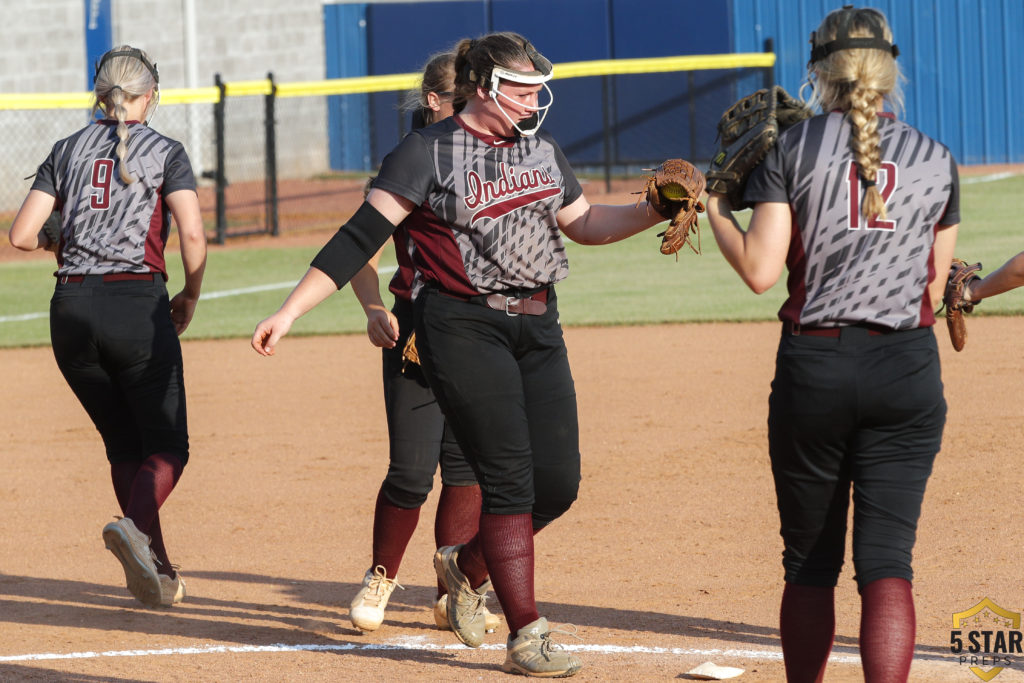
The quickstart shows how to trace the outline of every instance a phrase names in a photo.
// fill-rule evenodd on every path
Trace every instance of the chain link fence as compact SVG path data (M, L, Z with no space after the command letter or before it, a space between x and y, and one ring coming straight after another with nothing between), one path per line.
M0 107L0 139L4 140L3 146L6 162L0 166L0 228L5 232L10 226L22 202L32 186L36 170L49 154L55 143L89 124L92 118L86 96L77 96L85 105L77 108L72 108L73 101L61 104L60 108L45 109L31 108L16 109ZM215 146L213 105L200 103L182 104L161 103L151 120L151 125L159 132L184 143L194 164L197 159L212 159ZM202 171L197 169L197 179L201 196L205 193L208 206L213 207L214 182L212 173L208 173L209 179L204 179ZM204 219L212 230L214 224L212 207Z
M346 136L352 129L332 130L327 110L361 110L367 113L362 141L340 140L341 144L364 144L372 167L409 131L409 118L398 110L400 93L418 84L418 73L356 78L309 83L275 84L272 73L262 81L224 83L217 74L214 88L166 91L151 123L156 130L185 144L195 169L203 219L210 240L223 244L230 237L335 228L346 220L345 207L357 205L370 170L331 171L328 149L333 136ZM767 44L765 53L556 64L556 76L571 79L557 84L559 101L544 124L555 135L577 173L603 177L609 189L613 174L629 174L675 156L703 164L713 151L715 125L722 111L741 93L771 84L774 55ZM88 94L29 96L0 96L0 140L4 140L7 163L0 167L0 228L7 229L32 184L31 176L57 140L72 134L90 121Z

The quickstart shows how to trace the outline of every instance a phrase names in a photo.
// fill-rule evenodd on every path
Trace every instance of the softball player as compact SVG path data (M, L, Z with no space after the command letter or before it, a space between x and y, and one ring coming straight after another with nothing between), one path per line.
M312 266L278 311L257 325L251 342L258 354L271 355L294 321L351 279L402 221L406 221L416 273L412 293L417 342L426 378L481 486L482 512L477 535L464 545L443 547L435 555L435 569L448 590L448 619L458 638L472 647L481 645L485 629L483 584L490 578L510 630L503 670L537 676L569 676L580 670L581 661L553 643L547 621L538 614L534 593L534 534L568 510L578 493L580 470L576 397L559 320L554 285L569 274L562 233L581 244L607 244L637 233L662 220L642 207L590 205L557 143L539 128L551 103L551 64L517 33L497 33L459 42L455 66L456 116L410 134L386 157L367 200L314 259Z
M372 343L382 348L384 393L390 442L388 471L377 497L374 516L372 565L365 575L361 588L351 603L350 618L356 627L367 632L380 627L390 596L398 585L395 579L405 551L418 522L420 509L432 487L434 475L440 463L442 486L435 519L434 534L437 548L467 542L477 533L482 495L473 473L451 433L418 364L402 357L413 328L411 289L414 276L408 232L404 221L393 235L399 267L388 287L396 299L390 312L380 298L377 268L379 253L351 280L352 288L363 307L368 320L367 333ZM414 129L429 125L453 115L454 52L435 55L425 65L420 89L412 90L406 108L414 109ZM446 589L439 582L434 614L437 627L448 630ZM488 630L493 631L501 623L497 616L488 614Z
M159 101L159 72L144 51L122 45L105 54L98 65L95 80L95 110L105 116L57 143L37 171L36 179L11 228L10 242L22 250L49 248L58 256L57 282L50 309L51 342L58 367L103 438L117 501L124 516L104 527L102 538L123 566L129 591L145 605L170 607L185 597L185 582L170 561L162 537L158 511L178 481L189 455L182 356L178 337L189 324L198 301L206 259L206 245L190 162L181 144L163 136L146 125ZM185 287L172 298L168 298L164 255L172 216L178 228L185 273ZM53 210L60 211L60 238L53 244L41 228Z
M787 266L789 297L778 313L783 325L769 403L769 446L784 543L785 588L782 597L780 630L787 677L792 681L822 680L834 635L834 589L843 562L848 504L853 487L853 561L862 603L860 649L866 681L905 681L912 661L915 634L911 558L924 490L940 445L946 412L937 346L932 327L953 253L960 218L958 178L954 159L946 148L882 109L886 100L898 111L901 105L897 52L886 17L876 10L847 7L830 13L813 34L809 81L824 113L788 129L749 180L744 199L756 204L746 233L739 229L725 195L711 195L708 217L723 255L755 293L770 289Z

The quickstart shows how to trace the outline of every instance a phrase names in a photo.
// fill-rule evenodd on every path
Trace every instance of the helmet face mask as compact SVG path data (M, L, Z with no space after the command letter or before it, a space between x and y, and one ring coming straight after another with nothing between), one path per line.
M531 57L536 69L529 71L520 71L495 65L492 69L491 73L489 94L502 114L521 135L530 136L537 132L553 102L554 96L547 83L553 76L553 69L550 62L534 51ZM520 85L540 85L547 93L547 103L539 106L529 106L516 102L498 88L502 80ZM519 108L532 112L532 116L517 122L512 118L501 104L502 97Z

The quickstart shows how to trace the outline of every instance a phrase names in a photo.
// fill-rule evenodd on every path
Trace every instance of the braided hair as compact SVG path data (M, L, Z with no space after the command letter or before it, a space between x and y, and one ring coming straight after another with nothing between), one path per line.
M851 148L866 189L862 205L863 215L886 217L885 203L875 183L881 159L877 104L881 98L897 112L902 110L903 102L901 83L903 76L895 58L898 54L890 28L884 14L875 9L846 7L829 13L812 36L812 53L808 68L808 80L813 90L813 100L825 111L837 109L847 112L852 127Z
M119 140L116 150L119 161L119 171L122 181L129 185L137 179L129 173L126 163L127 147L129 132L126 120L127 114L125 103L156 89L157 93L150 101L144 118L148 119L156 108L159 99L158 92L159 77L155 66L144 51L125 45L114 48L105 54L97 65L94 83L94 95L93 114L99 112L107 116L113 115L117 122L116 134Z

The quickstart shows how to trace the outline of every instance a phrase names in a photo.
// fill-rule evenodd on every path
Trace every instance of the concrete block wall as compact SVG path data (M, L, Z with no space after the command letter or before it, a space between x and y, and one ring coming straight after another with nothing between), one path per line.
M272 71L277 82L314 81L325 78L322 0L195 0L196 57L197 87L212 86L217 72L225 82L259 80ZM33 0L29 2L4 2L5 41L0 41L0 93L84 92L87 82L85 43L85 11L82 0ZM0 153L8 162L0 167L0 211L16 210L32 181L24 180L44 158L55 141L87 123L86 111L0 111ZM184 2L169 0L112 0L112 44L128 43L146 50L157 64L163 88L187 88ZM278 168L282 177L310 175L327 169L327 119L325 98L278 99ZM226 168L229 182L263 177L263 98L256 97L227 102L228 147ZM215 168L212 105L162 105L152 121L154 128L186 145L197 173Z

